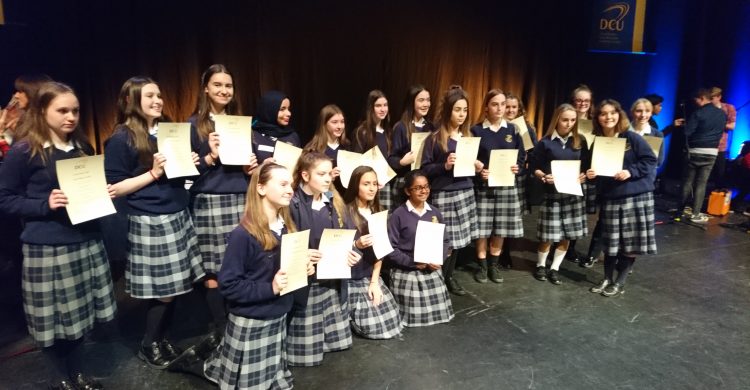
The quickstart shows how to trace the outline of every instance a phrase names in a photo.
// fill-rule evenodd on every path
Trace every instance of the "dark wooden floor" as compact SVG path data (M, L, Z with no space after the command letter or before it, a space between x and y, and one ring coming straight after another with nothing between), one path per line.
M537 281L531 276L535 255L531 240L515 243L514 268L506 273L503 285L474 283L471 276L472 267L470 253L464 255L458 277L470 295L452 298L456 317L450 324L405 330L401 339L386 341L355 340L352 350L329 354L321 367L293 369L297 389L750 389L750 237L747 233L718 226L719 221L740 222L747 218L731 215L722 219L712 218L706 231L682 224L657 225L659 255L638 258L624 295L609 299L587 291L603 277L601 262L588 270L566 261L562 268L563 285ZM142 304L123 296L121 281L118 285L118 320L97 330L85 346L91 365L90 372L99 377L108 389L209 389L213 386L195 377L149 369L133 355L142 331ZM45 386L39 351L20 353L34 345L27 337L1 348L2 357L16 354L0 363L0 389L33 389ZM180 305L175 338L185 343L194 342L205 329L207 314L197 293L186 297ZM535 214L524 217L527 237L535 237ZM587 249L588 239L578 243L579 252Z

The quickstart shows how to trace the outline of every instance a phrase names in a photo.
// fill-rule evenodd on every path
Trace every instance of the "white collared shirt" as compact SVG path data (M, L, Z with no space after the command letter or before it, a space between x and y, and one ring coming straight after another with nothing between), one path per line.
M426 125L426 121L423 116L420 120L420 121L418 124L413 118L411 122L417 127L421 128L425 126Z
M421 217L422 216L428 211L432 210L428 203L424 201L424 206L421 213L416 209L410 201L411 200L407 200L405 204L406 204L407 210L416 214Z
M269 228L278 235L281 235L284 225L284 221L280 214L276 221L269 224Z
M368 216L372 215L372 211L369 207L366 207L362 208L358 208L358 210L359 214L365 217L370 217Z
M501 121L498 125L494 125L490 123L488 119L485 119L482 124L483 129L484 128L488 128L494 132L498 131L502 128L507 127L507 123L505 119L501 119Z
M65 148L61 148L57 145L54 145L55 149L56 148L65 152L69 152L75 149L75 143L71 140L69 140L67 144L63 147ZM49 141L45 141L44 145L43 143L43 148L45 149L49 147L53 146L53 144Z
M649 124L645 124L643 129L639 131L634 128L631 123L631 125L629 127L629 131L632 131L642 136L651 134L651 127Z
M559 135L557 131L558 130L555 130L552 135L551 138L552 140L559 139L562 141L562 145L563 149L565 149L567 142L570 137L572 133L567 133L569 134L565 137L564 138Z
M327 146L333 150L337 150L340 145L341 144L337 141L334 143L327 143Z
M314 196L312 202L311 207L313 210L318 211L322 209L326 204L330 202L328 198L325 194L321 193L321 197L320 200L315 201Z
M384 133L384 128L379 125L376 128L376 132L381 133L381 134Z

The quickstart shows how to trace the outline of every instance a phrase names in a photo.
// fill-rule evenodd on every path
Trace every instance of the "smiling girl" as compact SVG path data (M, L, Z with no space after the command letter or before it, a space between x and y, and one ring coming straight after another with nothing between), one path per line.
M316 132L310 142L306 145L304 149L324 153L332 160L333 166L331 173L332 179L339 191L344 190L339 181L340 170L336 165L338 150L349 150L350 146L349 140L346 134L345 123L345 118L342 110L336 105L331 104L323 107L319 113Z
M282 91L272 91L265 92L258 103L252 127L253 131L253 142L254 150L258 163L262 163L273 156L275 149L275 145L277 141L288 143L296 147L302 147L301 141L298 134L290 125L291 115L291 101Z

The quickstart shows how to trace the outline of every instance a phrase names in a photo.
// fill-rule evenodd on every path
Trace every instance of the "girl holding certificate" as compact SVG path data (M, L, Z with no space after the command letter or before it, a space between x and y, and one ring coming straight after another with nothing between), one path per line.
M557 160L581 160L581 171L578 181L582 183L586 180L584 173L588 166L588 148L584 138L578 134L576 125L577 117L575 108L568 104L562 104L554 112L550 126L545 135L536 146L531 159L530 168L536 178L545 184L545 197L541 207L537 228L537 232L539 240L537 266L534 277L541 281L549 280L554 284L561 284L558 274L559 268L566 254L570 240L576 240L587 235L587 226L583 197L569 194L559 193L554 186L554 177L551 170L551 162ZM553 261L549 273L546 269L546 261L552 242L560 242L554 253Z
M393 182L392 188L394 206L399 205L404 202L404 175L411 170L412 165L418 157L412 150L411 140L414 133L428 133L433 131L434 127L427 117L431 106L430 93L421 85L415 85L410 88L405 99L403 113L399 122L394 126L392 138L391 152L388 158L389 163L394 169L397 175Z
M377 145L385 159L390 155L392 141L389 112L388 101L383 92L379 90L372 90L368 95L365 110L365 118L359 125L354 132L354 136L352 150L358 153L364 153ZM391 183L383 184L378 194L379 200L384 209L389 210L393 206L391 187ZM395 170L400 167L389 162L389 165Z
M355 241L355 247L363 252L362 260L352 267L351 278L347 283L349 308L351 315L351 324L354 332L363 337L371 339L389 339L399 335L402 328L402 324L397 303L380 276L382 264L382 259L377 259L373 249L373 237L369 233L367 217L382 210L377 196L378 190L378 181L376 173L371 167L359 166L352 173L348 187L344 195L344 201L346 206L345 219L346 227L356 229L358 237Z
M457 139L471 136L467 120L468 114L468 97L464 90L457 85L448 90L442 99L437 128L425 141L422 163L422 169L430 180L432 188L431 200L443 215L446 221L446 232L451 249L442 269L449 291L457 295L464 295L467 293L453 277L458 251L477 238L477 224L473 181L471 177L453 177L453 170L456 158ZM475 163L476 173L481 171L483 165L478 159Z
M267 91L261 98L258 104L252 127L253 131L253 142L254 150L258 163L262 163L273 156L275 149L275 145L277 141L285 142L299 148L303 147L298 134L290 125L291 113L290 109L291 105L290 99L282 92L278 91Z
M593 133L598 137L612 137L625 138L627 143L622 169L612 177L598 176L592 168L587 171L586 176L591 180L596 179L601 206L600 217L603 230L602 234L605 250L604 270L605 277L599 285L591 288L590 292L599 293L608 297L623 293L625 282L638 254L656 254L656 245L654 223L654 204L653 193L657 159L647 142L635 132L628 130L628 121L625 113L618 102L608 99L599 103L595 111L596 119ZM615 269L619 274L614 277Z
M479 267L474 276L477 282L486 283L488 279L496 283L503 282L498 262L505 237L515 238L523 236L522 210L517 191L515 186L490 187L488 183L490 172L490 155L493 150L503 150L508 149L517 151L517 158L513 165L500 167L500 169L509 170L515 175L523 174L522 167L526 158L523 142L514 125L505 121L506 101L505 93L498 89L493 89L486 94L483 101L485 120L471 127L471 133L480 139L478 158L484 166L477 178L474 188L478 218L478 237L475 243Z
M60 190L56 170L57 161L95 154L79 124L79 102L72 89L61 83L49 82L40 86L37 97L32 100L19 129L27 136L14 144L0 170L0 206L6 213L23 218L25 223L21 237L23 253L23 285L24 307L29 332L41 349L48 371L53 374L48 380L58 388L102 388L99 383L82 374L84 335L94 328L94 323L112 320L115 314L115 303L109 266L97 220L72 225L65 209L68 202L65 194Z
M218 150L220 140L216 132L213 119L214 115L240 115L239 103L234 99L236 91L232 76L225 66L218 64L213 64L201 75L201 84L202 92L199 96L195 112L188 120L191 124L191 143L193 151L199 155L198 170L201 174L194 181L190 189L191 196L190 211L195 228L204 268L208 274L204 282L206 300L214 322L214 344L217 343L226 325L226 313L224 301L218 290L216 275L220 269L226 246L227 235L231 232L241 218L245 202L245 196L249 182L248 175L258 165L253 154L250 166L222 165Z
M437 209L427 203L430 192L430 186L426 175L420 170L414 170L407 173L404 178L404 190L407 196L407 201L396 209L389 218L388 227L389 238L394 251L387 256L390 266L391 290L398 305L403 326L410 327L428 326L448 322L454 317L451 301L440 271L442 265L415 262L414 255L418 222L445 223L442 215ZM443 259L448 254L448 236L443 235Z
M194 283L204 276L200 251L197 238L188 211L189 195L183 178L167 179L164 174L165 156L156 150L157 122L162 115L163 102L158 84L148 77L133 77L123 84L118 99L117 125L112 135L105 144L105 166L106 176L117 196L127 196L129 208L128 255L125 290L134 298L148 300L145 331L137 356L153 368L164 369L182 353L166 339L166 332L172 319L176 297L191 292ZM192 152L194 162L198 165L198 155Z
M349 150L350 144L345 131L345 118L341 109L335 105L331 104L323 107L320 112L318 118L318 125L314 136L303 149L314 151L321 153L325 153L333 162L333 168L331 172L331 177L336 185L337 190L342 191L344 187L340 184L340 180L336 181L340 174L340 169L336 167L336 163L339 150Z
M352 335L349 326L347 303L347 297L340 280L318 280L312 279L309 288L298 289L293 293L295 301L290 313L287 346L287 359L292 366L314 366L322 364L324 353L348 349L352 344ZM320 260L321 254L318 250L324 229L344 229L343 213L344 204L336 190L331 187L333 167L330 158L321 152L306 151L300 157L294 173L294 195L291 202L290 210L292 218L299 230L310 229L309 245L315 263ZM346 256L350 266L354 265L362 256L351 250Z
M291 173L283 166L273 163L264 163L253 173L247 194L246 205L241 222L229 235L225 258L218 276L221 291L227 300L230 314L224 338L220 345L205 362L199 360L198 372L205 370L204 375L224 389L289 389L293 387L293 377L287 366L285 347L287 321L286 316L292 306L293 294L279 295L287 284L287 273L281 270L281 240L283 235L297 230L290 214L289 207L293 194ZM308 262L308 275L314 271L312 262Z

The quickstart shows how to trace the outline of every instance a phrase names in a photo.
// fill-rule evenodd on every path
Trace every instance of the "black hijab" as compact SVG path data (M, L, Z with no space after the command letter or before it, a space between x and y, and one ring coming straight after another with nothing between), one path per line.
M279 91L271 90L263 94L258 104L256 112L256 121L253 126L253 129L258 131L267 136L278 138L282 138L294 133L294 129L290 126L281 127L277 121L279 109L283 100L288 98L285 93Z

